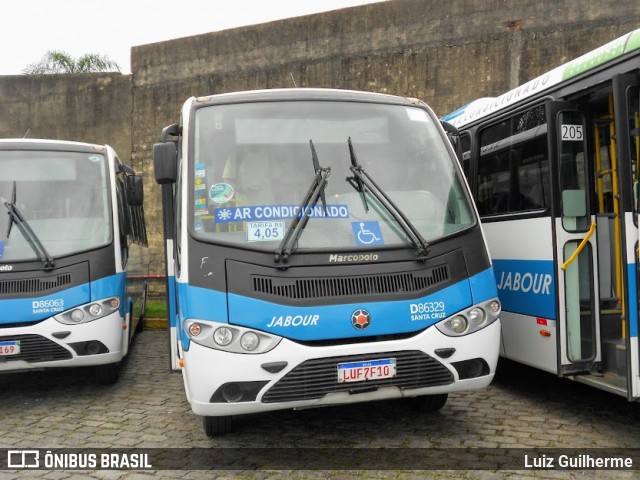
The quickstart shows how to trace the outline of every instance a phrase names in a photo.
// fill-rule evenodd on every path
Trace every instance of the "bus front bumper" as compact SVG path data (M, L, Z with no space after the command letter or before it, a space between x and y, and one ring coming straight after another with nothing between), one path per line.
M0 353L0 372L10 372L24 370L36 370L50 368L90 366L117 363L123 359L123 338L127 337L123 330L124 322L118 311L90 322L73 325L66 325L50 318L32 325L4 328L0 329L0 344L5 346Z
M261 354L236 354L210 348L191 342L189 350L182 352L184 361L183 373L186 395L195 414L205 416L226 416L286 409L308 408L397 398L439 394L485 388L493 379L498 357L500 338L500 320L496 321L481 330L462 337L448 337L433 326L408 339L316 347L307 346L284 339L271 351ZM396 377L382 380L348 381L338 382L337 364L366 362L372 360L393 361L397 366ZM410 380L417 375L419 380Z

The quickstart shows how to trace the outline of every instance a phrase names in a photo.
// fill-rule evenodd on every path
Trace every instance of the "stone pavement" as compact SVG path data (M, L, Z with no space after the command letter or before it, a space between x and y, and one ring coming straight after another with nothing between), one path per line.
M437 448L460 447L485 448L640 448L640 405L614 395L515 364L501 363L496 380L486 390L452 394L444 408L435 414L416 413L397 401L297 411L285 411L240 417L232 434L214 439L205 437L200 418L192 414L185 398L181 375L168 371L168 343L166 330L147 330L137 336L129 356L124 362L119 382L111 386L96 386L89 371L78 369L0 375L0 448L148 448L199 447L203 448L299 447L338 447L348 454L348 447ZM0 471L0 480L33 477L50 479L101 478L105 479L194 478L338 478L343 479L424 478L426 472L377 470L341 471L308 470L304 471L123 471L109 470L87 471ZM502 472L449 470L429 472L431 478L640 478L640 471L586 471L523 470Z

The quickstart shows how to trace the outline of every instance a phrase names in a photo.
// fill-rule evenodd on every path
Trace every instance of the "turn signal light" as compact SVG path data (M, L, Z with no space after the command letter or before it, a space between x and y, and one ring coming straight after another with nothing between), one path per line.
M544 337L549 337L551 336L551 332L547 330L540 330L540 335Z

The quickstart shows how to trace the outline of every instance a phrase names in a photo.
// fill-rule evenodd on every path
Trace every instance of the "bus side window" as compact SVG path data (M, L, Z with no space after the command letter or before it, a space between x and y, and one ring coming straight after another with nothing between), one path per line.
M480 132L480 156L477 201L480 215L485 216L545 209L549 206L549 193L548 156L546 144L546 126L543 112L539 106L488 127Z

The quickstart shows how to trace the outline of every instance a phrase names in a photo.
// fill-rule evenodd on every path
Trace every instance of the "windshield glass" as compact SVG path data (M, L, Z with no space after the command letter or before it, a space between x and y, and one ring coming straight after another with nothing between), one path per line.
M5 203L13 203L15 190L15 206L50 255L54 258L104 245L111 240L110 214L107 187L107 169L105 157L101 154L93 153L9 150L0 151L0 262L38 259L37 255L8 213Z
M435 124L436 120L421 108L386 104L318 101L291 101L236 104L204 107L196 110L194 156L190 178L191 184L190 221L196 236L204 240L245 244L250 248L274 250L284 237L315 178L313 155L314 148L320 167L332 169L325 189L326 211L321 200L310 210L309 219L294 248L358 248L407 245L411 241L391 213L367 190L363 196L347 178L352 177L349 138L358 163L405 215L428 242L474 225L474 218L457 171Z

